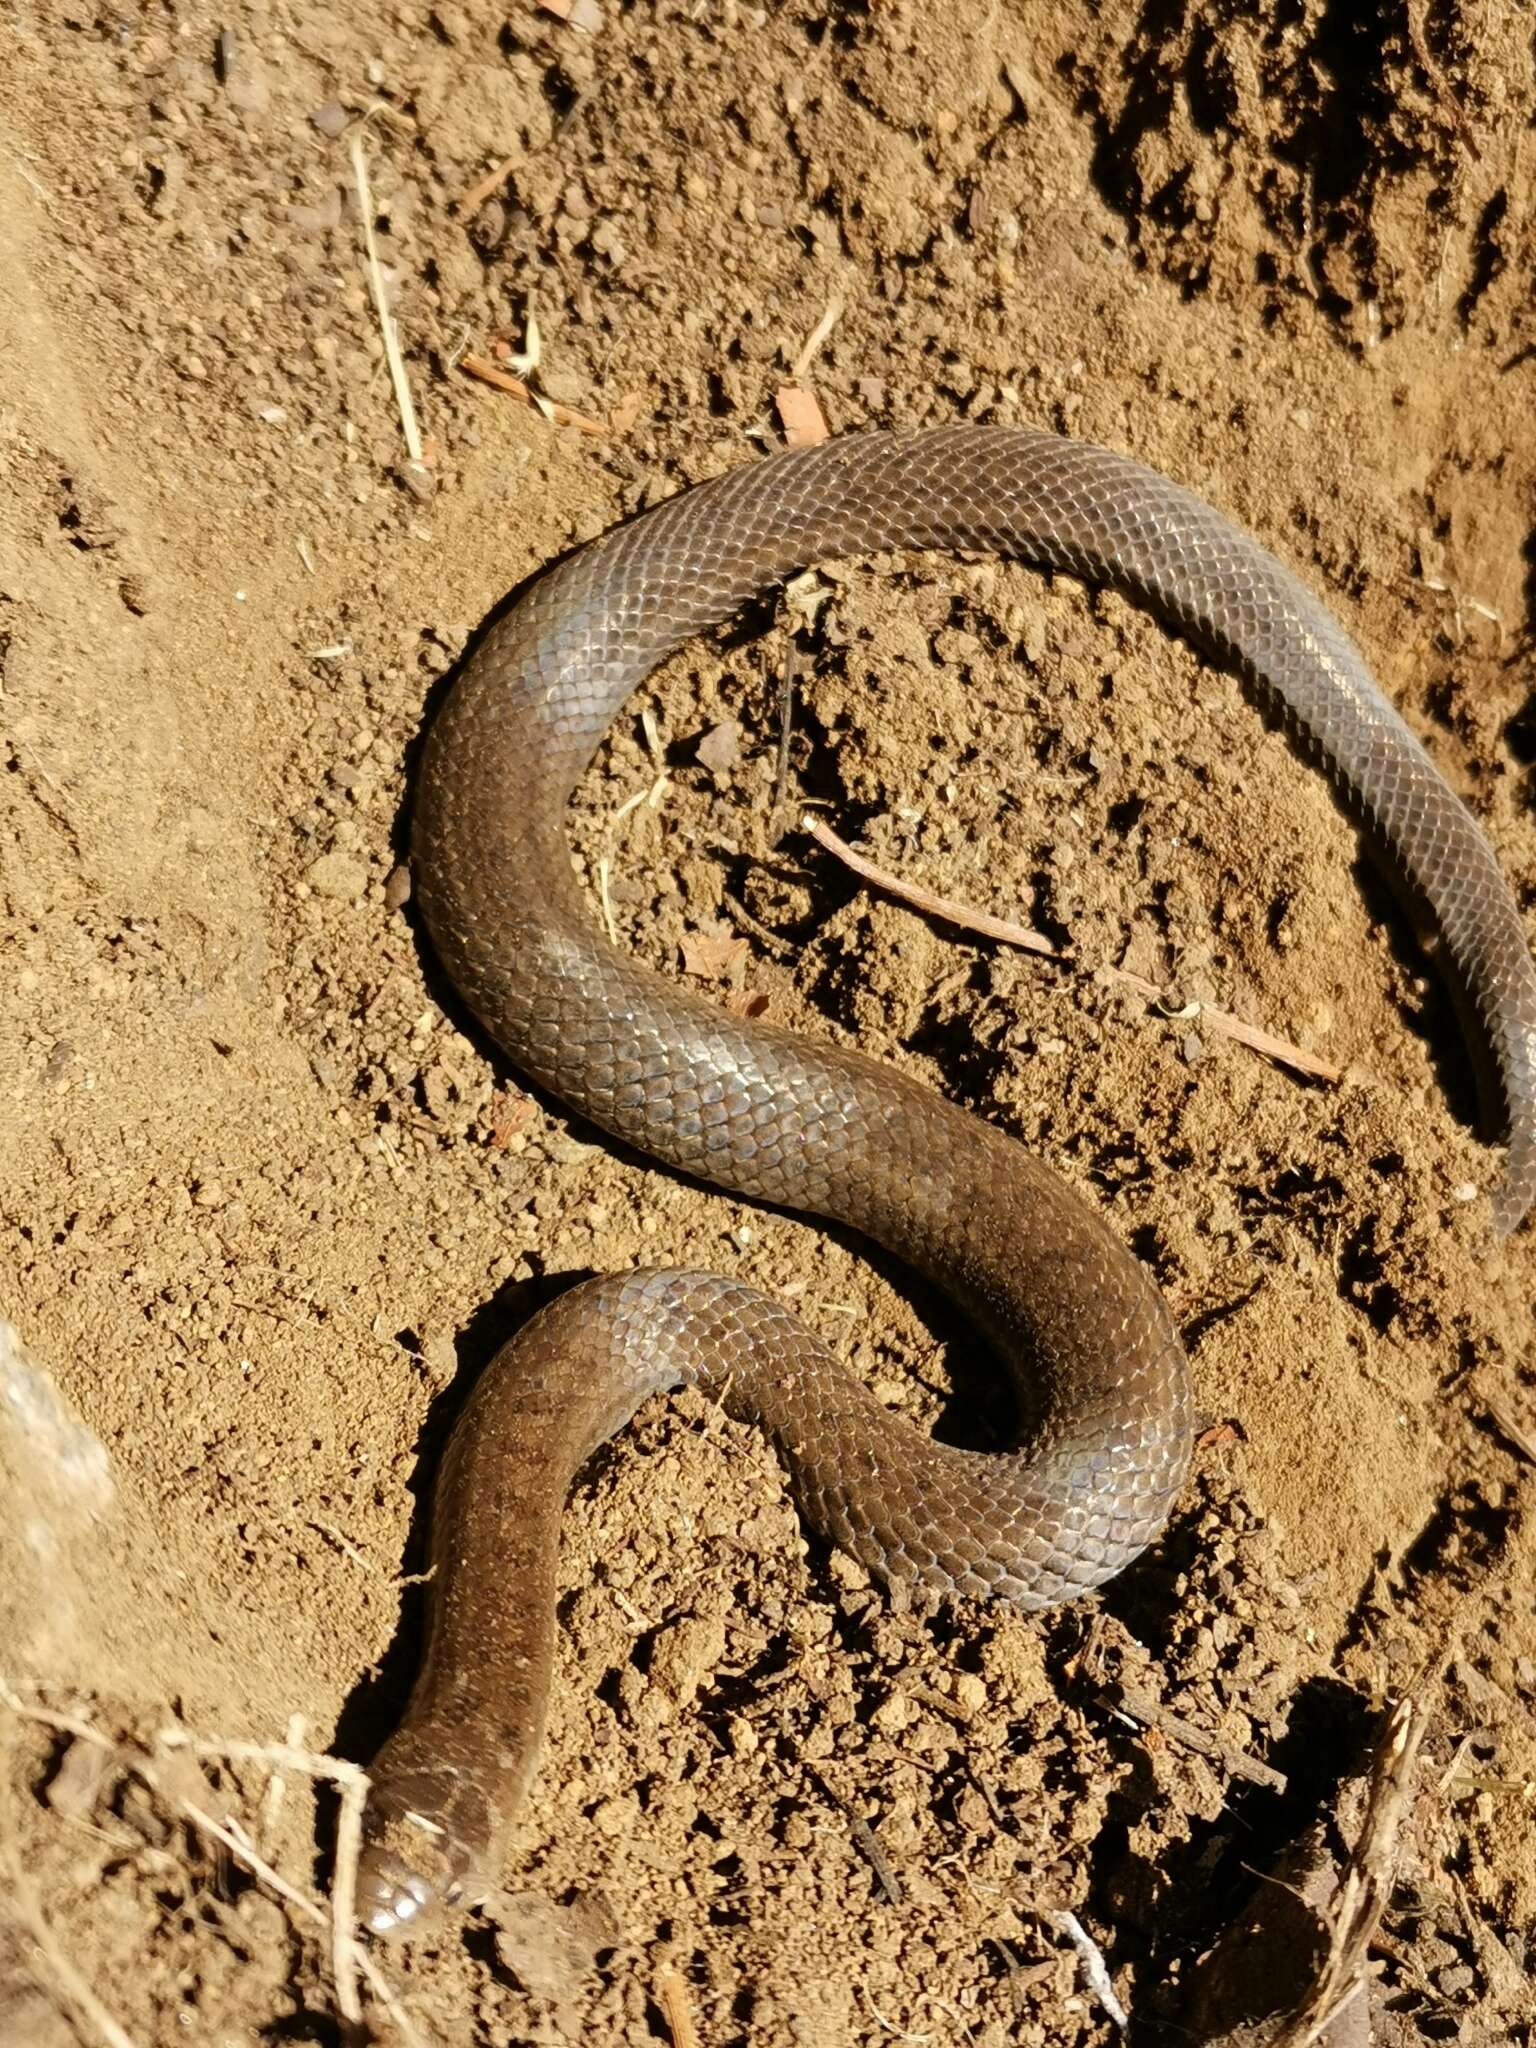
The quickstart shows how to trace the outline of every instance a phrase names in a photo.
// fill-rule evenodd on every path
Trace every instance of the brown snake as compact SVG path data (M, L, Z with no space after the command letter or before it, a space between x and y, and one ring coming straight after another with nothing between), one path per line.
M1237 667L1285 712L1368 822L1411 901L1429 911L1459 990L1476 1014L1502 1084L1510 1149L1494 1220L1513 1229L1536 1191L1536 979L1515 903L1479 830L1325 608L1263 548L1198 498L1118 454L1026 429L957 426L906 437L872 433L778 456L677 496L565 560L483 633L430 730L415 805L413 865L429 935L459 992L525 1076L636 1148L719 1187L855 1226L944 1287L1013 1368L1022 1413L1019 1449L991 1456L940 1446L889 1414L793 1316L749 1287L703 1272L635 1272L580 1285L535 1317L495 1358L463 1412L438 1479L428 1650L403 1723L378 1756L358 1895L364 1924L384 1934L493 1886L538 1754L551 1684L559 1523L570 1482L587 1456L655 1390L700 1385L770 1433L808 1522L882 1576L1040 1609L1103 1583L1156 1536L1190 1460L1191 1398L1180 1339L1152 1282L1090 1207L1011 1138L858 1053L729 1016L610 949L588 919L563 833L565 805L618 707L656 662L785 575L819 559L900 547L995 551L1116 585Z

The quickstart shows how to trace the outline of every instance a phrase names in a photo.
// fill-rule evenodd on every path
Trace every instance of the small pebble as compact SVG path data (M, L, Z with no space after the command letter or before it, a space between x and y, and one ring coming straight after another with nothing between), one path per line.
M397 465L394 473L410 494L422 502L429 501L435 494L438 484L437 476L423 461L408 460Z
M316 895L333 900L353 903L363 894L367 880L367 870L362 862L342 852L333 851L319 857L307 870L305 878Z
M697 760L717 778L727 776L738 760L741 729L735 719L725 719L716 724L700 739L696 751Z
M330 139L339 137L348 124L348 115L340 103L333 100L314 110L310 116L311 123L320 133Z

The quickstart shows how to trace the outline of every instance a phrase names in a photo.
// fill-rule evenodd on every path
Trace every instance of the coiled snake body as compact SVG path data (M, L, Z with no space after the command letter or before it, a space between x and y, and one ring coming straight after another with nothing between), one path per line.
M1190 1395L1182 1344L1150 1279L1089 1207L1012 1139L857 1053L728 1016L608 948L585 913L562 830L566 802L619 705L656 662L778 579L818 559L900 547L997 551L1116 585L1226 658L1283 707L1369 822L1411 897L1428 908L1502 1080L1510 1149L1494 1219L1512 1229L1536 1192L1536 979L1516 908L1482 835L1324 607L1259 545L1198 498L1118 454L1027 429L955 426L907 437L870 433L779 456L677 496L564 561L482 636L429 732L417 794L412 861L429 934L456 987L520 1070L583 1115L647 1153L725 1189L853 1225L941 1284L1015 1370L1023 1423L1017 1451L989 1457L937 1445L889 1415L794 1317L750 1288L708 1273L644 1271L586 1283L547 1307L495 1359L465 1409L438 1478L428 1651L403 1724L378 1757L358 1897L364 1924L384 1934L493 1884L541 1739L551 1680L558 1526L569 1483L586 1456L654 1390L697 1383L771 1433L808 1521L882 1575L1042 1608L1104 1582L1154 1537L1183 1481L1190 1453Z

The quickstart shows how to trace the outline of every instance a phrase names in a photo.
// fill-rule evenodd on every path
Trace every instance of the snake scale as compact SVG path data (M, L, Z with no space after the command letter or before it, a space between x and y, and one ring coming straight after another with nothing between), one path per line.
M568 1487L585 1458L654 1391L692 1383L769 1432L808 1522L884 1577L1040 1609L1105 1582L1154 1538L1186 1477L1192 1402L1181 1340L1151 1280L1091 1208L1012 1138L853 1051L726 1014L612 950L587 916L563 832L566 803L620 704L658 661L786 575L820 559L898 548L993 551L1116 586L1243 673L1324 762L1434 932L1501 1084L1509 1153L1493 1205L1496 1228L1513 1229L1536 1192L1536 978L1517 907L1482 834L1327 610L1260 545L1199 498L1120 454L1025 428L957 426L909 435L866 433L775 456L678 495L562 561L479 637L428 733L412 829L416 889L432 943L462 997L524 1076L637 1149L720 1188L855 1227L943 1287L1012 1369L1021 1412L1018 1449L988 1456L941 1446L889 1414L796 1318L748 1286L705 1272L641 1271L585 1282L542 1311L496 1356L466 1405L438 1476L427 1652L403 1722L377 1757L357 1906L365 1926L386 1935L494 1885L542 1740L552 1675L559 1526Z

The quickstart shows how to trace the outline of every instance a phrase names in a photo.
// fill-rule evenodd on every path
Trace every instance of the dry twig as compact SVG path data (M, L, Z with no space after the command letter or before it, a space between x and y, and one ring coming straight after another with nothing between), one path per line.
M1043 1917L1070 1941L1079 1954L1089 1986L1113 2024L1122 2032L1128 2031L1128 2015L1115 1992L1102 1953L1072 1912L1064 1910L1048 1911Z
M800 383L812 361L835 327L844 309L843 300L834 298L829 304L790 368L789 379L790 383Z
M1484 1403L1485 1410L1497 1430L1513 1450L1530 1464L1536 1465L1536 1438L1520 1421L1506 1404L1497 1398L1487 1398Z
M356 1979L366 1960L355 1933L356 1872L361 1848L362 1817L370 1782L364 1770L349 1761L312 1752L287 1744L262 1745L247 1742L202 1740L174 1727L162 1730L157 1741L165 1749L223 1761L247 1761L270 1764L275 1770L288 1769L335 1784L340 1797L331 1908L331 1945L338 2004L344 2018L356 2023L362 2017Z
M657 1978L657 1996L674 2048L698 2048L698 2036L688 1999L686 1984L678 1971L669 1965L659 1970Z
M361 1975L409 2048L422 2048L422 2041L376 1962L359 1943L354 1930L356 1870L361 1841L361 1820L369 1783L366 1772L350 1762L287 1745L200 1739L175 1726L160 1732L154 1750L112 1741L84 1719L34 1704L0 1682L0 1703L20 1716L110 1751L124 1770L134 1773L170 1811L228 1851L249 1873L307 1923L328 1933L339 2008L348 2021L359 2022L363 2013L356 1980ZM281 1875L256 1849L239 1825L207 1810L194 1788L208 1782L190 1765L185 1781L174 1766L187 1757L265 1763L276 1769L292 1769L335 1784L340 1795L334 1884L328 1911ZM110 2031L110 2015L108 2027L97 2026L112 2048L134 2048L128 2036Z
M1230 1775L1281 1794L1287 1790L1288 1781L1284 1774L1223 1741L1218 1735L1176 1714L1151 1695L1117 1679L1118 1700L1105 1704L1149 1729L1155 1729L1211 1761L1220 1762Z
M478 354L467 353L459 358L458 367L467 374L534 407L557 425L572 426L589 435L597 437L606 436L610 429L605 423L537 392L525 381Z
M1365 1818L1358 1841L1343 1870L1331 1910L1329 1948L1304 2001L1264 2044L1264 2048L1314 2048L1339 2016L1364 1992L1366 1958L1391 1893L1399 1830L1411 1796L1415 1762L1427 1725L1437 1683L1419 1697L1405 1698L1390 1712L1373 1758Z
M1030 928L972 908L905 881L867 859L812 814L802 816L802 829L867 883L921 911L964 929L1081 969L1082 963ZM1306 1076L1336 1083L1341 1079L1341 1070L1293 1043L1209 1004L1187 1004L1167 1015L1201 1019L1208 1027ZM1131 989L1155 1005L1166 1006L1172 999L1168 991L1144 977L1110 964L1097 970L1114 983Z
M506 156L459 195L453 208L461 217L468 218L477 213L482 205L504 185L519 161L516 156Z
M779 733L774 788L768 816L770 843L776 844L778 836L776 827L783 810L788 790L795 697L799 666L798 651L791 640L786 653L781 680L779 708Z

